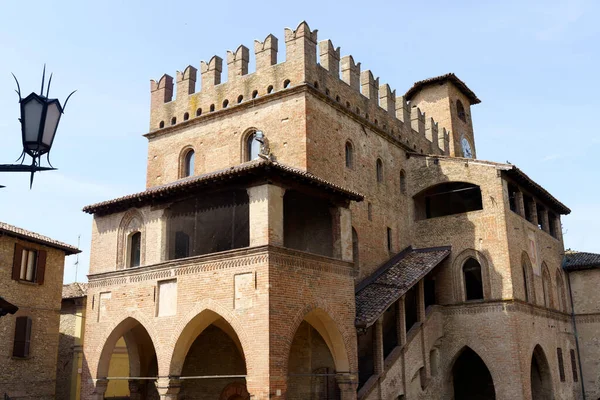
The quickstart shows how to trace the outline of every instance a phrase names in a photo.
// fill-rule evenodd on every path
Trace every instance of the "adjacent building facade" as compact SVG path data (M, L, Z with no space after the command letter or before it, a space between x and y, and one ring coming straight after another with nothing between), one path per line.
M478 160L470 108L481 101L454 73L418 82L402 97L349 56L342 56L330 40L317 43L317 32L304 23L285 31L285 61L278 62L278 39L272 35L254 43L256 71L249 74L249 49L243 46L227 53L227 80L222 76L223 61L218 55L196 67L151 82L151 104L146 191L85 207L84 211L94 215L85 332L82 399L103 399L111 382L127 381L130 399L488 399L576 399L582 395L577 367L579 359L563 267L563 246L560 217L571 211L514 165ZM115 376L109 371L114 347L124 341L130 366L126 374Z
M7 396L11 398L48 400L55 399L56 371L59 336L59 327L62 283L65 256L80 252L77 248L20 228L0 222L0 292L5 299L19 308L15 315L7 315L0 318L0 396Z

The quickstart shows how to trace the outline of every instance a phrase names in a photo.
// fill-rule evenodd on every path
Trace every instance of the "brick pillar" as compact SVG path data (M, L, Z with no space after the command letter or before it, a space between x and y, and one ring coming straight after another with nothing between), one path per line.
M181 387L181 381L177 379L171 378L159 378L156 382L156 386L161 400L177 400Z
M358 383L356 375L350 374L337 374L336 379L338 386L340 390L340 400L356 400L357 391Z
M424 322L426 314L425 313L424 287L424 279L422 279L418 282L417 299L418 321L420 322Z
M90 399L93 400L104 400L104 394L107 388L108 382L108 380L104 379L97 379L93 381L94 388L93 386L93 391Z
M373 354L374 358L374 371L375 375L381 375L384 371L384 363L383 340L383 332L382 325L383 319L382 317L377 320L374 326L374 344L373 342L374 350Z
M249 217L250 233L250 246L270 245L283 246L284 242L283 219L283 197L286 189L270 184L266 184L253 187L247 189L250 203Z
M330 212L332 216L333 232L333 256L342 260L352 262L353 260L352 231L351 213L348 208L338 206L340 207L331 208Z
M142 395L141 391L143 384L143 383L137 380L129 380L128 383L130 395L129 398L131 400L142 400Z
M525 218L525 206L524 202L523 193L519 191L518 191L516 192L515 193L515 200L516 204L517 212L521 217Z
M406 314L405 307L405 296L402 296L398 301L397 325L398 336L398 341L400 346L404 346L406 343L406 319L405 312Z
M535 225L537 226L538 224L538 220L537 209L535 201L532 200L530 203L525 205L527 207L529 207L531 218L531 222Z

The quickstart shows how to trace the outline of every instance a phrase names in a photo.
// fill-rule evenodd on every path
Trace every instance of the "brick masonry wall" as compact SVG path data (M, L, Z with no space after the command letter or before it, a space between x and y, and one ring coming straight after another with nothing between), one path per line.
M594 399L600 397L600 343L598 339L598 332L600 332L600 294L598 290L598 285L600 285L600 271L597 269L569 272L573 297L574 310L577 315L576 319L580 350L582 357L583 378L586 392L586 398ZM569 374L570 362L565 361L565 365L568 365L567 374Z
M15 315L8 315L0 319L0 395L6 394L16 398L49 400L55 398L56 371L59 336L59 327L64 259L64 252L44 246L5 236L0 236L0 293L6 299L20 308ZM43 285L19 282L11 279L15 242L29 248L47 251L45 278ZM30 348L30 356L25 359L17 359L12 357L16 317L27 316L32 319L32 326Z

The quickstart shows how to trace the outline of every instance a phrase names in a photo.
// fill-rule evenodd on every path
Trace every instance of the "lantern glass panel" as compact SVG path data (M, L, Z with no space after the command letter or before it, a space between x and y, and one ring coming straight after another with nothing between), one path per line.
M53 102L48 105L44 129L42 137L42 143L49 148L52 144L53 140L59 120L61 114L57 102Z
M23 105L23 115L22 116L25 127L25 141L37 143L38 142L41 119L44 106L38 99L33 98ZM37 150L37 145L29 146L29 148L33 150Z

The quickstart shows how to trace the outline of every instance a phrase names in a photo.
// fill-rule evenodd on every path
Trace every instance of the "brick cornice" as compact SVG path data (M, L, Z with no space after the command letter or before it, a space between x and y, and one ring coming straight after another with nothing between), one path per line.
M254 247L232 250L224 252L168 261L152 265L88 275L89 288L93 288L127 284L173 277L232 268L271 264L276 267L289 268L303 268L350 276L355 274L352 263L339 260L332 258L275 246L258 246Z
M544 317L568 322L570 318L570 314L555 310L550 309L518 300L496 300L492 301L471 302L444 306L446 315L471 314L478 314L492 312L519 312L528 314L534 316Z

